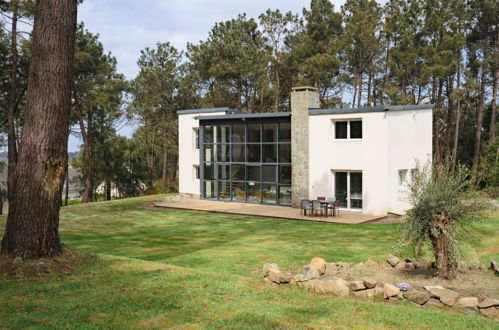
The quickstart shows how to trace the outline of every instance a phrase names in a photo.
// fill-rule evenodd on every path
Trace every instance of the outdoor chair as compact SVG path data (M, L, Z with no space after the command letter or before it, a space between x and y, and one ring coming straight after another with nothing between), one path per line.
M323 215L323 211L324 211L323 207L320 202L320 200L313 200L312 203L312 211L313 215L317 214L317 211L319 211L321 216Z
M309 199L300 198L300 210L301 214L306 216L307 214L307 210L312 211L312 207Z
M336 199L333 197L326 197L325 201L328 202L327 208L328 212L330 208L331 210L331 215L334 216L334 203Z
M339 216L340 199L336 199L330 208L331 208L332 212L332 215L335 216L336 212L336 210Z

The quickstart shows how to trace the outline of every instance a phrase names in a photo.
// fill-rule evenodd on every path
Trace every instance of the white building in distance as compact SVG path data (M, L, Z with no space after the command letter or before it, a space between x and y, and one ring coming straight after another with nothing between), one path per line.
M300 198L333 197L340 200L340 204L343 209L378 215L390 213L403 213L409 206L406 200L405 182L410 179L418 161L423 163L432 159L432 115L433 105L388 106L338 109L319 109L319 95L314 87L296 87L291 94L291 112L258 113L250 114L227 108L179 110L179 192L207 199L248 203L258 203L298 207Z

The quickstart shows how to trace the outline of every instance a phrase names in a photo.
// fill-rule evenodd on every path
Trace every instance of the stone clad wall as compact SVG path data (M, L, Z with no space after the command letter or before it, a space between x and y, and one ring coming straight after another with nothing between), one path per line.
M312 87L295 87L291 94L291 137L292 159L292 207L299 207L300 197L309 198L309 112L309 108L320 108L319 95L316 88Z

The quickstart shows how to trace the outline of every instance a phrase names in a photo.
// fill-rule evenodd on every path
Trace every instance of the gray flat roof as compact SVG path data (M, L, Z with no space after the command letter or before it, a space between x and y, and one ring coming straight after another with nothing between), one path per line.
M271 112L269 113L250 113L252 114L244 113L239 113L222 115L204 116L199 116L194 119L203 120L217 120L232 119L255 118L266 118L283 117L287 117L291 116L291 112Z
M195 109L191 109L179 110L178 109L177 114L195 114L200 113L198 114L207 113L217 112L236 113L240 113L241 111L227 107L219 107L217 108L211 108Z
M321 109L309 109L309 114L312 115L335 114L364 113L374 112L395 111L420 110L427 109L433 109L435 105L431 104L426 104L422 105L414 105L384 106L370 107L348 108Z

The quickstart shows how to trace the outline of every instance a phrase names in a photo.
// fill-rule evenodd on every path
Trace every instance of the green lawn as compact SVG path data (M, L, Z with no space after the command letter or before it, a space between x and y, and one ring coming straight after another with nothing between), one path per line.
M397 238L396 225L341 225L256 218L144 208L159 195L143 198L64 207L61 213L61 240L69 247L95 256L81 265L73 274L29 280L0 282L0 327L91 328L135 328L146 327L167 328L329 328L499 328L498 324L482 317L453 312L443 312L415 307L407 303L370 302L359 298L337 298L306 293L304 289L290 286L271 287L263 283L259 272L263 263L276 261L282 268L298 270L316 255L332 261L360 262L369 258L380 260L392 251ZM468 261L487 263L499 257L499 218L486 218L470 230L471 244L466 247Z

